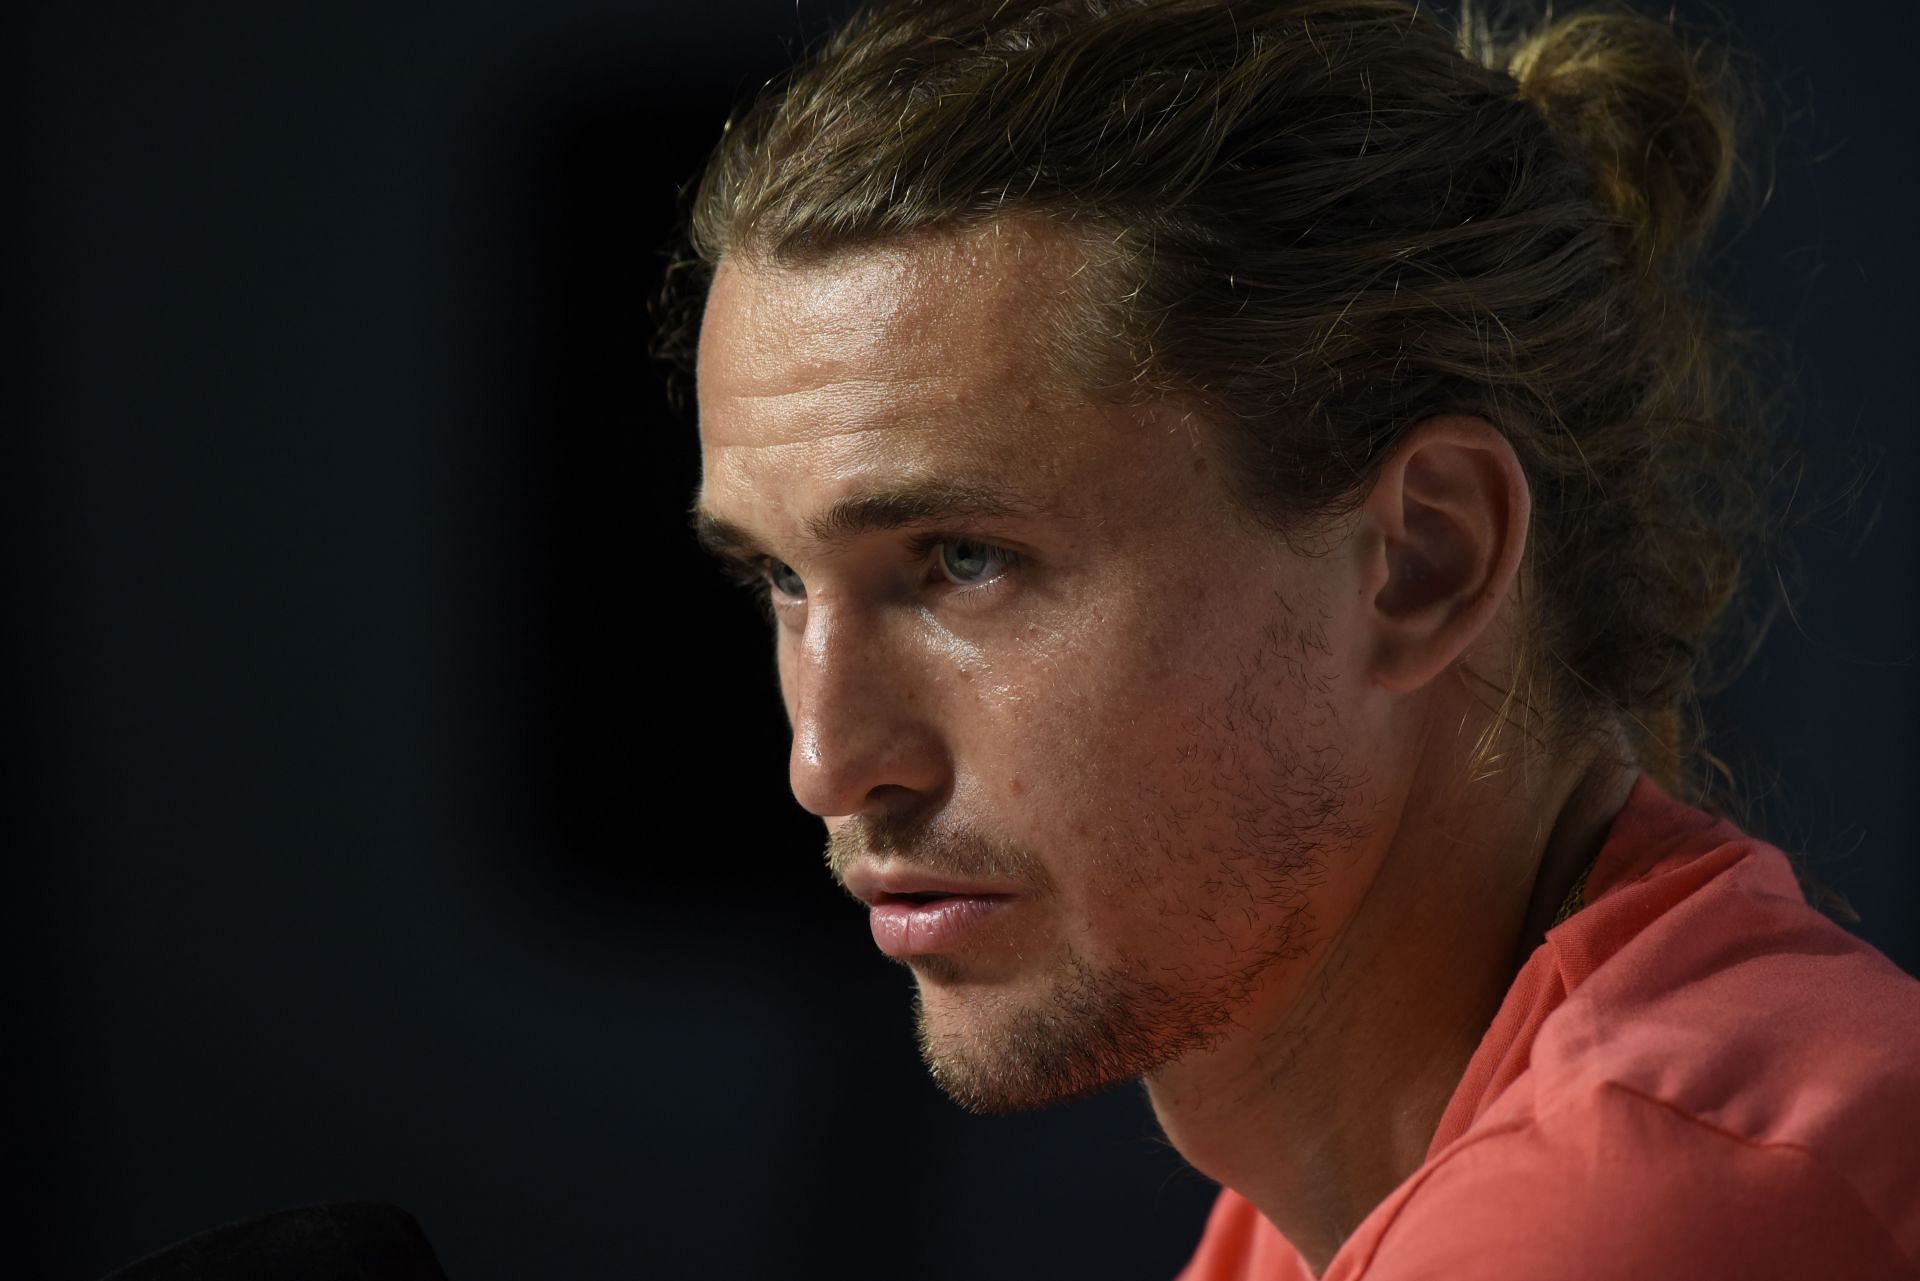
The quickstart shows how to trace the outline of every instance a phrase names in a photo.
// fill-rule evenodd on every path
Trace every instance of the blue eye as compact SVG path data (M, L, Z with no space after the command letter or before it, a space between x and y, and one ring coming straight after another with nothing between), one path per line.
M764 571L766 580L777 591L783 595L797 599L805 597L806 591L804 583L796 572L783 562L767 560Z
M1011 554L990 544L970 539L958 539L941 542L938 547L940 568L949 580L959 585L977 585L993 579L1006 569L1012 558Z

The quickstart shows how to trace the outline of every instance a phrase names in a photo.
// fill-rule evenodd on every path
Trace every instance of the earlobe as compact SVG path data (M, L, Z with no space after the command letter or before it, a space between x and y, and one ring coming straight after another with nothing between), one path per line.
M1394 692L1410 692L1430 682L1482 638L1512 588L1523 557L1531 504L1523 469L1506 438L1483 419L1460 415L1431 418L1415 426L1387 458L1363 507L1380 536L1367 544L1369 582L1378 584L1369 605L1375 640L1370 674L1377 685Z

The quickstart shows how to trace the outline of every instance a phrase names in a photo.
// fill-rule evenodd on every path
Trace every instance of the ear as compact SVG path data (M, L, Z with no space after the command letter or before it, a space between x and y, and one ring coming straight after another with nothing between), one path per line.
M1483 418L1455 415L1430 418L1416 425L1387 457L1361 512L1377 536L1362 540L1362 577L1375 639L1368 671L1374 685L1400 694L1420 688L1457 660L1487 629L1511 589L1523 559L1530 516L1530 493L1522 467L1508 440Z

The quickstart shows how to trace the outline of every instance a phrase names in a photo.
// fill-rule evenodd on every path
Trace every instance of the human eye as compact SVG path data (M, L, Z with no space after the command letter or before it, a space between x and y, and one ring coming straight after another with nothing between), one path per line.
M771 618L776 606L804 601L806 594L805 583L793 569L785 563L769 557L756 557L735 562L726 566L729 577L751 595L764 614Z
M949 583L962 588L983 587L1000 578L1017 560L1016 553L976 538L943 536L932 536L922 542L921 555L931 555L938 570Z
M760 578L780 597L796 600L804 599L806 595L805 584L798 574L783 562L769 558L760 563Z

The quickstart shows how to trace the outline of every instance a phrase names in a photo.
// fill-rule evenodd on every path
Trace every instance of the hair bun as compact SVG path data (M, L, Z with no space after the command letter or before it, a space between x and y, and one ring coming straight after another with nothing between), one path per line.
M1553 127L1582 146L1590 158L1601 199L1630 225L1634 246L1645 263L1692 250L1715 221L1728 192L1737 152L1736 123L1723 62L1709 64L1703 52L1688 47L1670 25L1631 13L1603 12L1567 16L1524 40L1510 53L1507 65L1523 96L1540 110Z

